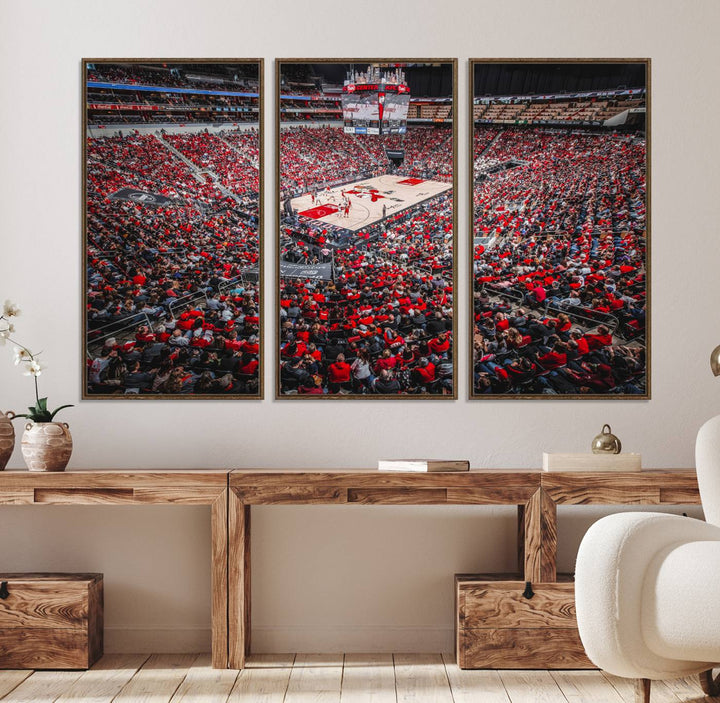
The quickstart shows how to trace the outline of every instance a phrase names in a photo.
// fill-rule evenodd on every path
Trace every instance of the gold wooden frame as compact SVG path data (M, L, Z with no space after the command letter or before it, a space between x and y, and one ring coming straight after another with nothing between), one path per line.
M468 184L469 204L469 250L468 254L469 294L469 310L468 369L469 387L468 396L470 400L526 400L530 399L577 400L609 400L642 401L651 399L651 201L651 58L470 58L469 63L468 87L469 91L469 122L468 149L469 165ZM523 64L563 63L570 64L626 64L630 63L645 64L646 116L645 120L646 142L645 178L646 192L645 266L646 280L646 315L645 328L646 350L646 375L645 394L570 394L554 395L532 394L474 394L474 294L475 290L474 271L474 163L473 153L474 133L474 100L475 66L485 64L508 64L512 63Z
M82 115L81 126L81 173L82 240L81 271L85 272L87 252L87 146L87 63L126 63L130 64L151 63L246 64L255 64L258 68L258 132L259 148L258 221L257 225L258 243L258 335L260 352L258 356L258 393L229 395L219 394L156 394L144 396L140 394L88 394L87 389L87 374L86 361L88 336L86 312L87 304L87 276L83 273L82 282L81 357L81 400L106 400L110 399L135 400L260 400L264 398L264 347L265 341L264 316L264 215L265 211L264 182L265 177L264 130L265 107L264 88L264 58L82 58L81 63L81 111Z
M275 186L275 224L274 239L276 246L274 291L276 295L275 310L274 314L276 335L274 354L275 388L275 400L309 400L313 401L330 400L434 400L441 401L457 400L458 396L457 284L459 259L457 254L458 234L458 179L457 175L458 155L458 58L379 58L275 58L275 65L275 152L276 181ZM453 349L452 359L453 367L453 393L448 395L423 394L413 395L402 394L342 395L338 394L306 395L285 395L281 394L280 353L280 326L279 303L277 296L280 286L280 252L279 248L281 175L280 162L280 134L281 130L280 107L281 92L280 88L281 68L283 64L322 64L324 63L342 64L361 63L407 63L448 64L452 65L453 165L453 213L452 217L453 227L453 323L452 327Z

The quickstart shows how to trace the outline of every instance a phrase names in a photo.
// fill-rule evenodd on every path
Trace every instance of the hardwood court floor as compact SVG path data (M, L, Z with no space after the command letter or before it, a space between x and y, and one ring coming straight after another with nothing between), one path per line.
M633 682L594 671L542 671L494 670L460 671L451 655L405 654L254 655L244 671L211 669L209 655L146 655L108 654L88 672L26 671L0 671L0 700L4 703L43 703L77 701L88 703L237 703L241 701L264 703L500 703L634 703ZM654 682L652 694L652 703L706 702L696 679L681 679L670 682Z

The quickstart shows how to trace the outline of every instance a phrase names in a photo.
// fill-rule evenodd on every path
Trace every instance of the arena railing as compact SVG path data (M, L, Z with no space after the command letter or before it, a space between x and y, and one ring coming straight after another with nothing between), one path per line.
M103 347L108 339L119 336L124 336L130 330L135 331L139 325L145 324L152 329L153 323L146 313L137 312L129 314L126 319L115 320L92 330L87 329L88 341L86 353L87 357L91 359L90 347L94 348Z

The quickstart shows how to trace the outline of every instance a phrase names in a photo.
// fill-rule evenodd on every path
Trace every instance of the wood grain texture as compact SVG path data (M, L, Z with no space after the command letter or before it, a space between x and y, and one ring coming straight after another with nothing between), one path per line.
M34 499L34 491L31 489L21 489L11 490L9 489L0 491L0 505L9 505L32 504Z
M538 627L543 628L554 627L558 628L577 627L573 583L536 583L532 585L534 596L530 599L523 597L524 582L516 581L483 583L481 580L477 582L458 582L458 627L462 629L485 628L527 628Z
M0 633L0 668L55 669L84 669L89 667L89 657L87 633L79 629L37 628L30 629L18 628L1 628Z
M88 667L93 665L104 655L104 579L100 578L90 583L88 590Z
M500 671L499 674L512 703L566 703L566 699L548 671Z
M0 697L4 696L15 689L26 679L31 675L32 671L12 670L0 671Z
M405 488L400 491L394 488L353 488L347 490L347 503L398 505L434 505L447 503L447 489L441 488Z
M458 654L458 664L462 669L481 668L508 669L552 669L595 668L586 655L576 628L535 628L493 629L461 629L459 635L460 646Z
M271 471L263 470L235 470L230 473L230 487L239 490L264 487L305 488L321 487L326 488L387 488L398 487L421 488L460 488L464 489L496 487L500 489L540 487L540 470L507 470L485 469L457 472L382 472L375 470L347 470L343 471L305 470L287 470Z
M397 703L414 703L419 700L425 703L453 703L452 693L442 657L438 654L394 654L397 699Z
M250 594L251 576L250 506L243 503L235 491L230 490L228 494L228 560L227 564L228 578L228 667L235 669L242 669L250 649L251 602Z
M7 581L8 597L0 602L0 668L77 669L88 668L102 655L103 609L103 582L101 574L0 574L0 581Z
M614 687L596 671L551 671L550 674L569 703L624 703L623 699Z
M616 677L600 670L600 675L608 681L618 692L626 703L635 703L636 699L636 679ZM653 681L652 686L652 703L680 703L682 699L677 696L663 681ZM691 703L686 698L682 703Z
M288 486L279 485L275 486L244 487L232 489L244 504L272 505L311 504L338 504L347 502L347 490L340 487L308 486Z
M291 673L285 698L285 703L307 703L311 701L315 703L340 703L343 670L343 654L298 654Z
M145 654L113 654L104 656L92 669L85 672L57 699L58 703L67 703L81 701L85 703L110 703L141 667L148 658Z
M389 653L375 653L371 654L345 654L341 696L341 703L396 703L395 678L393 655Z
M31 675L2 699L2 687L0 683L0 697L3 703L52 703L58 698L82 675L82 671L75 670L71 671L45 671L25 672ZM0 682L2 679L2 674L7 672L0 672Z
M39 504L43 503L49 504L125 504L134 502L133 488L35 488L34 493L34 502Z
M287 689L295 657L293 654L271 654L269 655L254 655L246 660L246 666L239 674L228 699L227 703L283 703Z
M176 470L150 471L140 469L136 470L79 470L54 473L19 471L0 471L0 493L11 490L60 489L64 488L77 489L98 489L171 488L215 487L223 491L227 485L228 470Z
M186 677L194 663L199 657L195 654L154 654L149 657L142 667L122 689L118 695L114 698L113 703L168 703Z
M700 502L695 470L647 470L649 471L622 473L583 472L573 473L544 473L541 479L542 487L557 504L641 504L656 505L674 502L676 497L688 504L696 504Z
M228 506L228 490L226 489L212 502L211 511L211 611L212 663L215 668L226 668L228 664Z
M524 580L534 582L551 582L556 580L557 530L557 508L555 503L543 488L537 490L530 500L526 503L522 512L523 526L522 530L523 544Z
M0 602L0 628L60 628L81 630L87 629L89 608L88 597L90 582L81 580L64 580L57 578L53 579L35 580L25 578L9 579L0 574L0 581L7 581L9 596Z
M233 687L238 674L237 670L212 668L212 657L208 654L202 654L194 661L185 678L171 699L172 703L216 703L225 701Z
M497 670L463 670L459 668L452 655L442 654L443 659L453 698L454 703L511 703Z

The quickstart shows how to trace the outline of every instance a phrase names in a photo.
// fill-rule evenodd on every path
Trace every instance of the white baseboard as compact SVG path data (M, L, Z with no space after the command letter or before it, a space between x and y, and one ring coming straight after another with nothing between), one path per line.
M375 625L363 626L351 625L345 626L328 626L258 627L252 629L251 646L252 652L273 653L284 653L288 652L309 653L317 652L330 653L344 652L349 653L402 652L407 653L421 653L452 652L454 648L454 629L446 627L389 626Z
M209 627L188 628L144 627L122 626L124 627L106 627L104 633L104 653L181 653L208 652L211 648L211 631Z
M451 652L454 648L454 632L452 628L442 627L333 625L329 626L260 627L252 629L252 651L266 653L286 653L385 652L422 653ZM209 651L211 646L211 632L209 628L125 627L105 627L105 653L184 653Z

